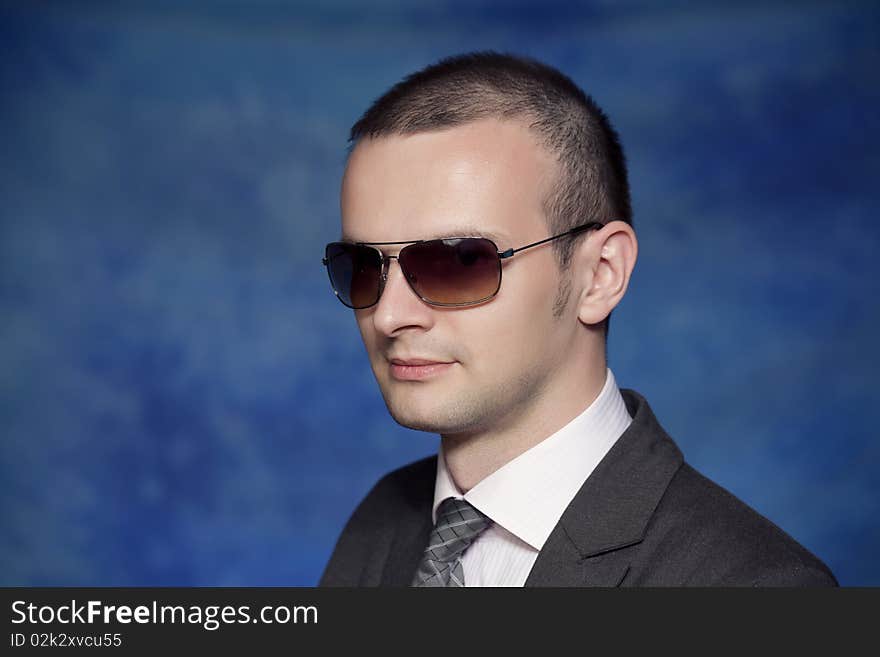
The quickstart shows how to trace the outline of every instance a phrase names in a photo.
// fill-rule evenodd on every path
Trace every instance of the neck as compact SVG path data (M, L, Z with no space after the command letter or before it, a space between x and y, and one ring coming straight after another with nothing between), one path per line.
M606 365L604 356L592 367L571 367L569 376L558 377L525 407L520 407L501 418L491 427L474 431L441 436L443 453L449 473L460 490L465 493L482 480L510 461L538 444L555 433L584 411L599 395L606 381Z

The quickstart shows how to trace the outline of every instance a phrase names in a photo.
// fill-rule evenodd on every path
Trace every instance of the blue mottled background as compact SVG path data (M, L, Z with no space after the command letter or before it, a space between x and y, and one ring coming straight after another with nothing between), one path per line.
M481 0L406 3L335 0L307 6L278 2L141 2L137 3L3 2L0 13L0 585L313 585L350 510L382 472L436 450L437 437L401 428L390 418L375 383L351 312L336 302L320 262L323 244L337 237L339 184L349 127L369 102L404 75L445 55L488 47L536 56L566 71L609 112L628 152L641 253L630 291L612 321L609 361L621 385L643 392L692 463L787 530L828 563L844 585L880 585L880 442L877 437L878 295L880 124L880 12L876 3L828 2L492 2Z

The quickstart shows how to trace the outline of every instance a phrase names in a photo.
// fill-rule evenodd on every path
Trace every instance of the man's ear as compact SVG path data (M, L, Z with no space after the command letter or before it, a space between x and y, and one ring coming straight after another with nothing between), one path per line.
M638 254L638 242L632 227L623 221L616 220L608 223L603 228L592 233L588 239L582 242L575 257L583 258L582 264L578 269L583 275L583 290L579 300L578 317L584 324L596 325L603 321L619 303L625 294Z

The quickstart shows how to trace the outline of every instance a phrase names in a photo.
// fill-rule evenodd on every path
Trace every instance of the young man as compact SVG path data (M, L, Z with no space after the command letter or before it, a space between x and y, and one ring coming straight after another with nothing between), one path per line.
M352 128L353 147L341 187L342 238L326 247L325 261L336 296L353 311L389 413L400 425L441 435L440 453L385 475L358 506L342 533L320 582L326 586L526 586L836 585L827 567L771 522L691 468L639 393L619 389L605 359L609 316L625 294L638 255L623 151L607 117L568 77L536 61L493 53L475 53L444 60L408 77L376 101Z

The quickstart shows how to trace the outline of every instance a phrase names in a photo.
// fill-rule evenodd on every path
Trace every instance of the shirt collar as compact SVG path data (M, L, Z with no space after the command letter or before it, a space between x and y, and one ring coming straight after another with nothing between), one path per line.
M541 549L564 511L584 482L632 421L611 370L606 367L606 380L600 394L584 411L556 432L486 477L463 495L454 482L446 466L442 445L439 450L432 519L436 523L436 509L448 497L463 498L498 524L537 550Z

